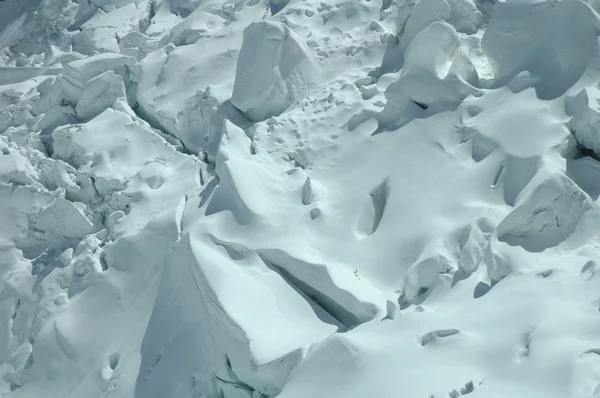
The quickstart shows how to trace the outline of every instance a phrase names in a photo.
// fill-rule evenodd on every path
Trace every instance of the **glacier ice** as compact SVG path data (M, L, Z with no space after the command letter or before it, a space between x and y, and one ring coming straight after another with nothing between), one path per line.
M308 84L317 79L318 67L299 38L287 25L264 21L251 24L244 31L244 40L237 63L236 73L231 102L234 106L245 114L251 121L261 121L280 114L291 105L301 99L306 93Z
M600 392L599 198L600 186L598 3L567 0L474 1L470 0L248 0L0 0L0 395L9 397L236 398L278 398L450 397L595 398Z

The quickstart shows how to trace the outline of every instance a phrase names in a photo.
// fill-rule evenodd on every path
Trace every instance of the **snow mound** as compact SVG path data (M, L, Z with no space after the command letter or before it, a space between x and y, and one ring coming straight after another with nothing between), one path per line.
M287 26L279 23L262 21L250 24L244 31L244 39L238 60L236 73L231 102L234 106L245 114L251 121L261 121L280 114L307 94L309 84L317 77L318 67L301 39Z

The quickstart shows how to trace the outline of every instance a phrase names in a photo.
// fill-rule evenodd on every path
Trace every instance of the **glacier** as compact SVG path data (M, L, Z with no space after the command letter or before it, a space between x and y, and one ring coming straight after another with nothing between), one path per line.
M421 398L600 398L600 2L587 0L0 0L0 396L14 398Z

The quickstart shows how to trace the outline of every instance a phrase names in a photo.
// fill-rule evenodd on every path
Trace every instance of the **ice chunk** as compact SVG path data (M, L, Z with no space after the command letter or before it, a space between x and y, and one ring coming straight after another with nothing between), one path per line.
M400 39L407 45L421 32L434 22L444 21L448 21L452 12L452 9L446 0L421 0L415 4L415 5L406 21L403 32ZM395 23L400 26L405 14L403 10L399 10L398 15L399 20Z
M74 61L69 63L64 66L65 72L65 77L74 84L82 87L91 79L106 71L111 70L117 74L124 75L127 67L131 66L136 62L136 58L113 53L103 53L80 60Z
M49 235L71 239L81 239L92 232L93 228L92 224L79 209L72 203L59 196L52 205L44 210L32 221L36 229L44 231Z
M59 48L51 44L44 54L44 66L50 66L54 64L67 63L85 58L85 56L79 53L74 51L68 52L64 52Z
M11 154L0 155L0 180L4 182L22 185L32 183L38 176L36 171L25 157L18 153L9 153Z
M587 87L567 103L567 110L573 117L567 124L571 132L575 137L578 143L585 148L592 150L595 154L600 154L600 135L598 129L600 122L600 90L595 87Z
M524 199L522 203L499 224L497 231L499 241L508 243L513 246L520 246L531 252L540 252L546 249L557 245L569 237L575 230L584 213L592 208L592 203L588 196L569 178L563 175L557 175L549 178L533 189L529 196Z
M64 66L64 76L59 78L61 94L72 104L77 104L81 97L84 87L88 81L101 74L110 71L122 77L126 83L129 76L128 69L136 62L135 58L117 54L105 53L89 57L81 60L70 62ZM103 83L98 82L93 85L97 87ZM93 90L91 86L88 90Z
M399 79L388 86L385 95L388 101L384 110L379 117L380 124L386 125L390 123L396 126L402 125L425 112L437 112L431 108L435 104L441 109L456 105L469 94L477 91L473 86L478 84L478 75L468 56L460 48L460 42L456 30L450 25L444 22L437 22L430 25L414 39L406 52L406 59L403 71Z
M561 95L581 78L590 62L597 53L597 38L600 27L600 21L597 15L582 1L565 1L559 2L551 1L529 2L498 2L494 8L488 27L482 39L482 48L492 64L498 79L496 85L506 85L521 72L526 70L538 80L535 86L539 99L552 99Z
M280 114L296 101L305 95L310 81L314 80L318 72L318 67L300 38L294 34L288 26L279 23L262 21L253 23L244 30L244 39L238 60L236 74L231 103L253 121L261 121Z
M242 29L246 26L244 21L234 22L226 26L214 15L207 16L206 12L197 11L173 28L168 38L182 45L177 47L172 43L166 44L158 50L148 54L141 63L133 78L137 81L136 93L128 91L128 97L136 96L139 104L138 113L152 124L158 126L164 131L180 140L189 152L204 152L209 160L214 160L214 146L218 144L224 118L237 118L247 122L240 112L229 103L235 72L235 62L242 40ZM193 43L193 37L197 38L203 35L207 38Z
M89 119L95 117L114 104L117 98L126 98L124 81L120 75L116 75L113 71L109 70L90 80L84 87L80 98L75 109L78 116L82 119Z
M52 132L55 128L69 124L77 121L77 116L74 109L69 106L64 106L56 105L49 110L42 118L38 123L38 128L42 134L48 134Z
M401 0L398 5L398 10L395 20L396 36L389 38L380 70L382 74L402 69L406 50L415 37L433 23L438 22L446 22L453 26L458 32L472 34L476 32L483 18L472 0Z
M133 177L145 164L147 159L159 158L171 155L176 151L170 146L156 133L143 124L132 120L128 115L109 108L88 123L61 127L52 132L54 156L78 168L88 164L95 176L120 180Z
M85 29L73 37L73 48L80 53L86 55L92 55L96 53L119 53L119 45L113 31L107 27L99 27L95 28Z
M144 344L144 355L148 357L141 365L141 374L149 374L138 387L146 395L160 391L160 396L170 396L183 385L187 375L181 372L149 372L157 354L162 358L160 367L180 366L182 360L186 362L186 367L194 372L203 393L216 397L218 389L231 389L227 396L249 398L253 396L276 396L281 390L287 378L303 357L304 348L335 331L335 320L311 305L307 299L298 293L276 272L268 268L255 253L249 253L247 257L236 260L231 259L224 248L215 246L210 239L197 233L185 236L174 246L166 260L160 288Z

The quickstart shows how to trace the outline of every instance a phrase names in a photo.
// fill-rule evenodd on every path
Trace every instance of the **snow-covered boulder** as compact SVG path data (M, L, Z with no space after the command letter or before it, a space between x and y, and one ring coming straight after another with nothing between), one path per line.
M280 114L296 101L305 95L309 85L315 78L318 73L318 67L300 38L288 27L280 23L262 21L250 24L244 31L244 39L238 60L236 74L231 103L253 121L261 121Z

